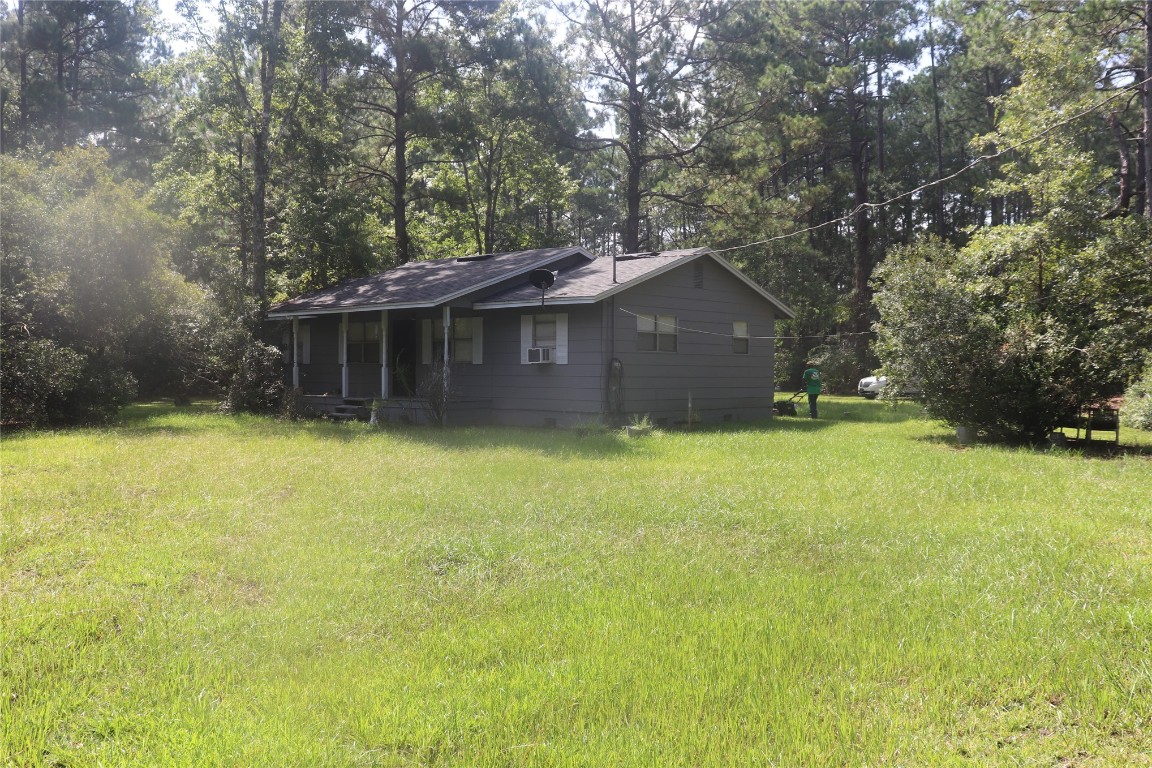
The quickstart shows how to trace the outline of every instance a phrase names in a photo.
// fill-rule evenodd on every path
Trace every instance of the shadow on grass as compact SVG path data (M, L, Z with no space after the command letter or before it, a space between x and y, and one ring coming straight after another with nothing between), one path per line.
M623 437L620 430L600 429L575 429L492 426L472 427L395 426L389 424L374 434L387 434L399 440L431 446L450 451L474 451L506 448L548 455L577 455L589 457L609 457L629 454L641 449L646 438L630 439Z
M221 413L215 403L196 403L191 406L175 406L170 400L129 405L111 427L119 436L144 438L159 435L191 435L209 432L234 433L240 438L287 439L305 436L312 439L345 443L382 438L428 445L451 451L466 451L506 447L548 454L575 454L601 456L631 453L640 442L622 439L618 430L496 427L454 427L440 428L432 426L389 424L373 427L363 422L347 422L312 419L291 420L259 415Z
M239 438L288 439L298 436L343 443L380 437L428 445L451 451L471 451L505 447L551 455L616 456L644 450L645 438L625 439L621 429L594 427L564 429L520 427L437 427L389 424L376 429L361 422L349 423L318 420L281 420L274 417L221 413L217 403L200 401L187 406L177 406L170 400L136 403L125 408L109 429L126 438L166 435L193 435L208 432L234 432ZM814 433L843 422L886 424L923 418L922 408L912 403L891 404L843 396L829 396L820 400L820 419L807 418L807 405L802 403L797 415L755 421L699 424L691 430L674 427L663 430L671 435L687 434ZM37 435L35 430L17 434Z
M280 438L303 434L316 438L348 442L358 438L368 431L367 424L348 424L317 419L292 420L271 415L222 412L216 402L198 402L188 406L175 406L170 400L134 404L124 409L113 427L119 435L140 437L167 434L198 434L213 431L233 432L244 437Z
M1080 459L1081 458L1114 459L1129 457L1140 457L1152 459L1152 445L1120 444L1105 440L1068 440L1065 446L1055 447L1046 444L1034 445L979 441L968 447L984 446L997 448L1008 451L1020 451L1032 453L1046 453L1055 456ZM954 434L923 435L913 439L918 442L950 448L960 451L968 449L959 444Z

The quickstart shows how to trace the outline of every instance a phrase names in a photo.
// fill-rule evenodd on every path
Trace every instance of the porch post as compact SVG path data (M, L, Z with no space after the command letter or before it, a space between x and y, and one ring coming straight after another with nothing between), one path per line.
M444 405L444 415L443 420L445 425L447 422L447 406L450 388L450 339L452 338L451 315L450 305L445 304L443 311L443 315L444 335L442 389L442 393Z
M388 362L388 354L389 350L388 341L388 328L389 314L387 310L381 310L380 315L381 337L381 399L387 399L389 396L390 374Z
M348 317L348 312L341 313L341 320L339 336L339 357L341 364L341 380L342 398L349 398L349 375L347 353Z
M443 341L443 362L446 371L450 361L450 355L449 344L451 337L451 314L449 305L445 305L443 309L443 324L444 328Z
M294 391L300 388L300 379L299 356L300 352L299 345L299 318L293 318L292 323L292 386Z

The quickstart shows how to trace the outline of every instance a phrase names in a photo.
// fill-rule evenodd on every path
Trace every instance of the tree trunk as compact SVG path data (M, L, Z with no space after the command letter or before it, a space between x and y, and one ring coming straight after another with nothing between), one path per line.
M28 54L26 44L24 15L26 0L19 0L17 8L19 35L20 58L19 65L20 90L19 101L19 121L18 132L21 147L27 147L29 139L28 128L28 106L27 93L28 83L27 66Z
M635 59L640 45L637 29L636 3L632 1L629 5L631 22L627 54L629 58L628 69L627 142L626 157L628 165L625 194L626 216L623 234L623 253L634 253L640 250L641 181L644 158L644 139L645 131L642 98L639 79L639 62Z
M1143 110L1144 122L1143 126L1144 152L1144 211L1146 218L1152 219L1152 81L1148 81L1152 74L1152 0L1145 0L1144 7L1144 23L1145 61L1143 93Z
M278 50L284 0L265 0L262 13L262 25L263 39L260 51L261 108L254 137L253 155L252 240L253 272L253 295L261 317L267 309L266 194L268 177L270 169L269 142L272 107L272 98L278 62Z
M995 127L995 109L993 98L999 95L999 88L993 85L994 81L991 68L986 66L983 68L985 91L985 105L989 128ZM990 200L990 222L993 227L999 226L1005 223L1005 197L998 195L993 195ZM998 162L993 161L998 168Z
M877 193L874 198L883 203L885 199L883 185L885 181L885 129L883 83L883 76L885 69L883 58L878 58L877 63L876 91L877 113L877 177L876 181ZM888 214L886 205L882 205L879 210L879 252L882 258L891 240L888 224Z
M59 51L56 55L56 82L58 101L55 107L57 112L56 117L56 132L54 148L58 150L62 149L64 145L65 127L65 112L63 100L65 91L65 64L63 51Z
M1132 194L1130 172L1130 159L1128 145L1128 135L1117 114L1113 112L1108 115L1107 121L1117 142L1119 155L1118 164L1119 187L1117 200L1112 209L1101 216L1104 220L1123 215L1129 210Z
M871 288L870 281L873 268L871 250L870 220L866 206L869 200L868 191L868 143L863 134L865 126L864 108L852 97L849 101L849 110L852 115L850 152L854 186L854 215L855 243L851 330L854 334L856 362L859 370L866 368L867 340L866 332L870 329Z
M240 235L239 253L240 261L240 284L242 292L248 288L251 260L251 236L253 228L251 222L247 221L246 213L243 206L238 206L239 229ZM244 180L244 165L245 161L244 150L244 137L240 136L237 143L237 159L238 177ZM241 302L248 297L240 296Z
M396 64L395 158L393 180L393 211L397 261L400 265L411 261L411 245L407 222L407 146L408 116L411 110L405 46L405 36L406 9L403 0L398 0L396 7L394 55Z
M930 1L928 18L930 51L930 65L933 99L934 135L936 159L936 180L940 181L943 177L942 140L942 125L940 113L939 85L937 75L935 38L932 21L934 11ZM944 191L942 185L938 183L934 186L933 201L934 206L935 230L937 235L943 238L945 234L944 213L943 209Z
M870 222L867 209L868 193L867 142L857 135L852 139L852 166L856 209L854 215L855 243L853 293L853 331L857 333L865 333L870 327L869 311L871 299L870 282L872 271L871 242Z
M640 213L641 191L640 187L641 169L639 162L629 158L626 185L626 217L622 245L624 253L635 253L640 251ZM629 145L635 146L630 138ZM630 150L629 155L633 154Z
M1133 198L1134 204L1134 209L1138 215L1142 215L1146 210L1146 200L1145 187L1142 181L1146 176L1146 165L1145 154L1138 144L1136 155L1136 169L1134 175L1136 179L1136 186Z
M407 150L406 121L400 104L405 100L398 92L397 99L396 132L393 189L393 211L397 261L401 264L409 263L411 256L410 251L411 246L406 217L407 209Z
M627 172L625 196L626 202L626 217L623 238L623 253L631 253L640 252L640 235L641 183L644 146L644 133L641 97L635 67L633 65L628 96Z

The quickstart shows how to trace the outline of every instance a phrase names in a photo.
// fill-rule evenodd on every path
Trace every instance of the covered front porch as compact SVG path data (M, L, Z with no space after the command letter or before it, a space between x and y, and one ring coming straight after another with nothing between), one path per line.
M286 384L318 404L327 405L338 400L350 401L416 397L425 379L432 375L432 364L441 360L447 363L450 346L446 334L434 339L431 331L452 328L451 310L446 307L441 311L389 311L348 312L292 317L283 338Z

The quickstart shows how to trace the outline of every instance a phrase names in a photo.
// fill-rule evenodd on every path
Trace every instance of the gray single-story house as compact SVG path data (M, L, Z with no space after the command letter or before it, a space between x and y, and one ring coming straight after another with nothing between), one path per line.
M383 418L420 420L420 383L448 370L450 423L569 426L647 415L654 423L712 422L770 417L772 412L775 321L795 314L786 306L708 248L598 258L582 248L568 247L412 262L372 277L353 279L273 305L268 318L279 323L288 383L319 408L326 403L384 401Z

